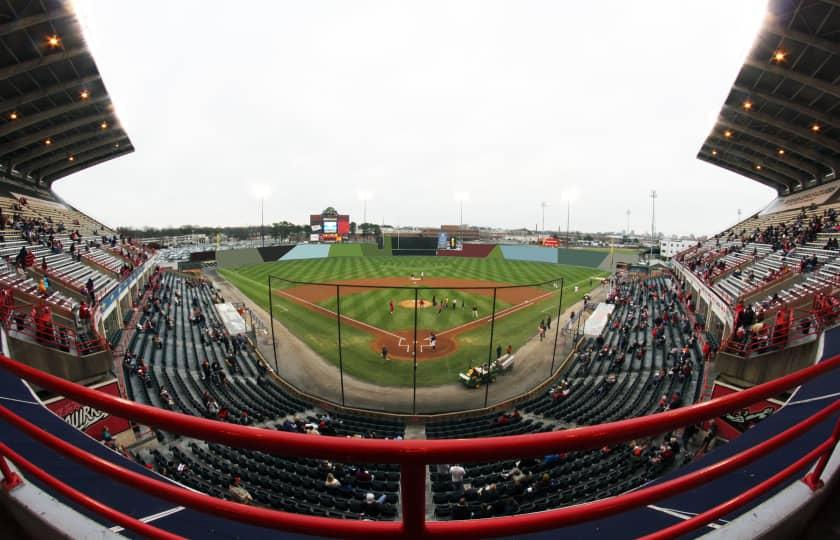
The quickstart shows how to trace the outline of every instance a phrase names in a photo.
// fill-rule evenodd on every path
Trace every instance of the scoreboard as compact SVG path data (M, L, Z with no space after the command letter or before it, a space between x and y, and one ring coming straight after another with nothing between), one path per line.
M318 240L322 242L340 242L345 239L350 233L350 219L349 215L326 215L314 214L310 216L310 225L313 231L313 240L315 234L318 233Z

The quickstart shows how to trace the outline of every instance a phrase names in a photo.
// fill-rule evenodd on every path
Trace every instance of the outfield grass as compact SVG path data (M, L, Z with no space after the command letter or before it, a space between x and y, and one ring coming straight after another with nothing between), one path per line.
M605 272L595 269L546 263L450 257L337 257L324 259L281 261L218 271L227 279L258 304L268 310L267 275L303 282L329 282L378 277L404 277L424 271L427 277L484 280L513 284L529 284L564 278L563 310L599 284L597 277L606 276ZM346 372L355 377L389 386L411 386L413 367L410 361L383 362L372 346L373 335L343 323L341 333L343 366ZM273 300L275 318L325 359L338 365L336 321L275 294ZM458 336L458 350L446 357L418 362L417 385L438 385L456 381L458 373L467 367L486 361L490 348L488 324ZM341 314L387 330L410 329L413 325L413 309L396 309L393 317L388 314L388 299L400 300L414 297L410 291L376 290L341 297ZM494 330L493 348L510 344L516 349L534 336L539 321L550 313L556 314L560 290L547 285L544 290L551 293L548 297L497 321ZM467 303L467 309L452 310L438 317L432 309L418 311L418 328L441 331L471 320L471 308L474 303L482 315L490 313L490 297L462 290L436 291L438 298L456 298ZM295 285L272 279L272 289L285 289ZM326 309L335 310L335 298L320 302ZM510 305L497 299L497 311Z

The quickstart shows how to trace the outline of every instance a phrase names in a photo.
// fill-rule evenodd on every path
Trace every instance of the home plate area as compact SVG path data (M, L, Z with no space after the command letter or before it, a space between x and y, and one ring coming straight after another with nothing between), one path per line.
M383 346L387 348L389 359L408 360L413 359L413 350L414 338L413 331L399 331L395 332L379 333L373 345L376 351L380 353ZM436 341L436 347L432 350L430 331L425 331L418 330L417 337L417 356L418 360L437 358L445 356L457 350L457 343L452 335L438 335Z

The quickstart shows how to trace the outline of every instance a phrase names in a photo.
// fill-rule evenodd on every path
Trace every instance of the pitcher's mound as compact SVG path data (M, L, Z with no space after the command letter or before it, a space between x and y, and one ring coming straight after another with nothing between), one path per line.
M415 305L415 300L411 299L400 301L398 305L403 308L414 309ZM417 302L417 307L421 309L432 307L432 305L430 301L425 300L421 298Z

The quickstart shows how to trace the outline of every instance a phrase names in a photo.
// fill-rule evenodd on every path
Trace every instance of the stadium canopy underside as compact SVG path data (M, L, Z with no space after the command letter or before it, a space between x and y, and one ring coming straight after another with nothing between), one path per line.
M83 38L81 25L69 1L53 0L3 0L0 4L0 167L5 175L38 187L47 187L60 178L134 151L130 140L121 126L103 81Z
M721 110L717 122L696 157L772 187L781 195L797 192L837 178L840 161L840 84L840 0L770 0L767 14L754 45L737 77Z

